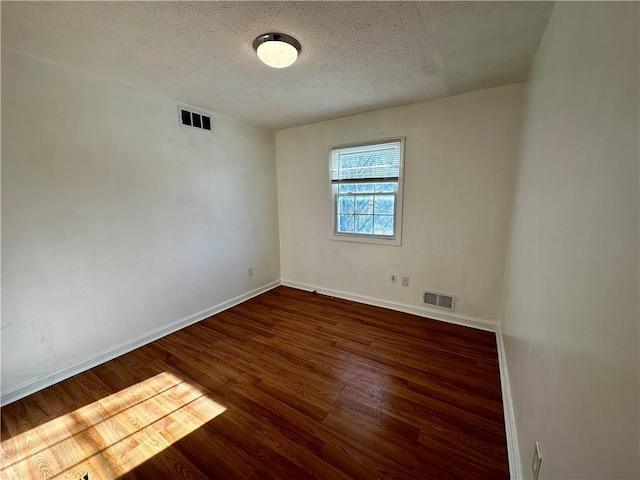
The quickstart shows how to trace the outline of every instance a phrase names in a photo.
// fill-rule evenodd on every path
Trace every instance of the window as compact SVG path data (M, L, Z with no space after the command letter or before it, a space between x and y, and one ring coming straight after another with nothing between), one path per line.
M333 147L331 151L331 172L333 215L333 239L399 245L401 240L402 181L404 138L398 138L362 144Z

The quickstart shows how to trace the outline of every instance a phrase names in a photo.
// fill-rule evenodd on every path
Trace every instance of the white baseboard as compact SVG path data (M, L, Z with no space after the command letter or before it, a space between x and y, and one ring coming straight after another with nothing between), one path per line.
M311 291L326 295L393 310L416 315L445 322L493 332L497 332L497 322L489 320L453 313L446 313L425 307L421 307L382 300L342 291L334 290L302 283L282 279L281 284L283 285L302 290Z
M0 399L0 405L4 405L20 399L63 380L127 353L133 350L179 330L241 303L276 287L280 285L280 281L275 281L194 314L120 344L112 348L65 366L54 369L34 379L2 392Z
M516 430L515 417L513 406L508 370L506 362L506 355L502 332L499 327L496 334L501 384L506 435L510 477L513 480L520 480L524 478L523 476L520 455Z

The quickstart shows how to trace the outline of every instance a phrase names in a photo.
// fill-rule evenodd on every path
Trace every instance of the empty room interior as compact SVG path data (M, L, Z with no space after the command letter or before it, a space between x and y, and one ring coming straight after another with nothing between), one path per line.
M640 2L219 1L215 2L2 2L1 7L1 419L0 478L12 479L504 479L640 479Z

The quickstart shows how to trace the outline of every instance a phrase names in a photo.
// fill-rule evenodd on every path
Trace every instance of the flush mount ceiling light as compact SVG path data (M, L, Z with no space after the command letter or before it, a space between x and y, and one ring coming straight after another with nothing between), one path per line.
M274 68L285 68L293 64L301 51L301 45L296 39L288 35L280 33L267 33L257 37L253 42L253 46L260 60L267 65Z

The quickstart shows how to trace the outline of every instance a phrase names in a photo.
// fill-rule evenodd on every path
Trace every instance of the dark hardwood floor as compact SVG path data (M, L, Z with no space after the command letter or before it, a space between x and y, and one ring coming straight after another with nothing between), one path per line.
M495 334L284 287L279 287L242 304L2 408L1 477L13 479L81 478L88 473L90 479L134 478L139 479L379 479L508 479L508 467Z

